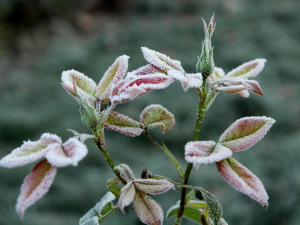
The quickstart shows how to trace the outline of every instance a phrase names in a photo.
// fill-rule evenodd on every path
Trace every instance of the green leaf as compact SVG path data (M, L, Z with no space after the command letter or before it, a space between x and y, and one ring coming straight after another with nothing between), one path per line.
M109 179L107 183L107 188L118 198L120 198L121 188L118 186L116 185L120 183L120 180L117 178L112 178L114 179Z
M80 219L79 224L82 225L98 225L108 217L114 213L118 208L118 207L113 205L112 202L115 198L115 197L112 193L108 192L99 202L82 217Z
M201 224L201 210L200 210L186 206L184 211L183 216L184 217L200 224ZM179 208L179 205L174 205L176 206L171 207L168 211L166 215L166 216L169 220L170 217L177 216Z
M207 204L208 208L213 219L215 225L218 225L223 213L222 205L221 204L213 194L202 188L193 186L195 193L196 198L200 200L204 200Z
M206 202L202 201L198 201L192 200L188 202L187 201L187 206L197 209L203 209L207 207L207 206Z
M174 115L166 109L160 105L154 104L150 104L152 105L147 106L142 112L140 116L140 120L148 129L152 129L157 127L160 126L164 133L172 129L172 128L175 124L175 122Z
M189 192L186 196L185 202L189 202L191 200L195 197L195 191L193 190Z
M114 111L112 111L108 117L108 118L105 124L105 128L119 132L126 135L134 137L139 135L143 132L142 125L142 124L120 113L118 113Z
M210 220L209 211L208 207L204 209L201 214L201 221L203 225L211 225Z

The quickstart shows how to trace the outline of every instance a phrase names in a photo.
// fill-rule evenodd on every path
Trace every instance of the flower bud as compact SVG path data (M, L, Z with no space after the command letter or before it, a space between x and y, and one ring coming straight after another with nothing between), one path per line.
M213 49L212 45L211 44L211 38L215 28L214 18L214 14L211 19L208 28L207 26L203 18L202 18L204 26L205 38L203 42L202 43L202 50L201 55L198 59L198 61L196 65L196 70L201 73L204 79L206 79L209 75L213 73L214 69Z
M99 115L95 109L95 108L88 104L83 101L79 103L80 105L80 112L83 124L92 129L93 131L97 129L97 126L99 122Z

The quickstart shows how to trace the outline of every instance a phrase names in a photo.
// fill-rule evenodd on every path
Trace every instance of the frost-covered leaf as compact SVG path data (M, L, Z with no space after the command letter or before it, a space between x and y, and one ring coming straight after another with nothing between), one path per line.
M109 116L105 124L105 128L112 130L117 131L126 135L132 136L133 137L138 136L143 132L142 125L142 124L132 119L127 116L120 113L118 113L114 111L112 111Z
M117 166L115 166L113 170L118 172L123 179L127 182L131 181L135 179L134 176L134 175L129 166L125 164L121 164Z
M251 147L264 137L271 127L275 122L275 120L271 118L262 116L264 117L245 117L240 119L236 121L230 126L225 131L220 137L219 142L220 143L233 151L242 151L247 149Z
M176 70L184 72L183 68L181 66L181 62L177 60L174 60L164 54L158 52L150 49L146 47L143 47L141 48L145 59L150 63L159 69L165 71L163 72L168 72L168 70Z
M186 91L190 88L198 88L202 86L203 80L201 73L191 74L185 73L181 71L175 70L169 70L168 72L168 76L180 81L184 91Z
M123 55L118 57L115 61L108 69L100 81L97 87L95 97L103 103L105 104L109 102L112 85L114 85L124 77L127 71L128 67L128 62L129 56L125 55Z
M76 93L80 96L85 96L89 98L93 98L95 95L97 85L96 84L92 79L79 72L75 70L70 70L66 71L63 71L62 74L61 79L63 87L71 94L69 91Z
M112 178L114 179L109 179L107 183L107 187L116 197L120 198L121 192L121 188L118 186L116 185L120 183L120 180L117 178Z
M245 194L262 205L266 210L268 205L268 200L269 198L262 183L259 178L254 175L250 170L245 167L232 157L226 159L216 163L219 172L224 179L226 181L234 188L239 191Z
M152 105L147 106L142 112L140 116L140 121L149 129L151 129L160 126L164 133L170 130L174 126L175 122L174 115L165 108L160 105L154 104L150 104Z
M233 77L248 78L257 76L263 69L266 61L265 59L256 59L245 63L234 69L227 74L226 73L226 77Z
M163 74L151 74L149 75L131 76L127 77L123 80L118 83L112 88L111 99L112 104L119 104L128 101L132 100L153 90L163 89L169 86L169 85L175 80Z
M225 77L225 73L223 69L221 68L216 67L215 66L214 71L211 75L210 74L206 80L207 83L210 84L214 82L224 78Z
M50 145L51 150L46 153L45 157L51 165L58 167L63 167L71 165L76 166L77 166L79 161L80 161L87 155L88 151L86 146L76 138L72 137L74 138L71 138L62 145L58 144Z
M79 141L83 143L87 140L90 139L94 139L95 137L95 135L88 134L82 133L78 133L77 131L70 129L66 129L73 134Z
M151 64L147 64L147 65L141 67L131 72L129 72L127 76L133 76L146 75L160 73L165 74L167 73L163 71Z
M206 190L202 188L194 186L195 194L196 198L202 201L202 200L206 202L209 210L209 212L215 224L217 225L222 217L223 211L221 203L218 200L213 194Z
M32 205L46 194L48 191L53 182L54 178L56 174L56 167L51 166L47 161L48 160L44 160L39 163L35 165L30 174L25 178L24 182L21 187L21 192L17 200L17 202L16 209L20 217L23 218L26 209Z
M120 210L125 214L124 207L128 206L132 201L133 203L134 198L136 193L134 184L130 180L121 190L121 194L117 205L119 206Z
M137 192L134 198L134 209L142 222L149 225L162 225L163 221L163 211L160 205L153 200L150 196L143 192Z
M109 213L110 213L111 210L115 210L112 206L112 202L115 198L115 197L112 193L108 192L107 192L105 196L91 209L82 217L80 219L79 224L82 225L99 225L99 221L101 221L101 222L106 218L105 215Z
M232 151L221 144L218 144L213 141L190 141L192 142L188 142L185 146L185 160L190 163L191 163L198 169L200 164L207 164L223 160L223 159L227 158L232 155Z
M242 93L238 93L243 91L244 91L247 89L254 93L259 95L263 95L262 91L258 83L259 82L257 82L253 80L249 80L242 78L232 78L226 79L228 78L224 79L223 79L219 81L217 88L216 86L216 91L224 92L229 93L237 93L241 94L242 96L244 95ZM244 96L244 97L248 97L246 96Z
M51 146L56 144L60 145L61 143L61 138L54 134L44 133L38 141L30 141L24 142L22 146L13 150L10 154L1 159L0 164L0 166L10 168L22 166L38 160L44 157L48 151L52 148Z
M137 188L142 191L144 192L152 195L159 194L166 192L171 189L174 189L174 184L166 180L145 179L135 179L133 182L136 187Z
M183 215L183 217L191 220L200 224L201 224L201 211L197 209L186 206ZM174 205L174 206L170 208L166 214L166 218L168 218L168 219L174 216L177 216L179 209L179 205Z

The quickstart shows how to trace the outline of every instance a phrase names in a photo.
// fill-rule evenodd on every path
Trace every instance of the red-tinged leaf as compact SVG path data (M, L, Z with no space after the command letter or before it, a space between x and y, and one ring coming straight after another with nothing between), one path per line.
M151 75L131 76L126 78L113 87L111 99L112 104L119 104L128 101L132 100L153 90L163 89L169 86L169 85L175 80L165 75L159 74L153 74Z
M245 117L236 121L230 126L225 131L221 136L219 140L220 143L233 151L242 151L247 149L251 147L264 137L271 127L275 122L275 120L271 118L267 117Z
M158 52L150 49L146 47L143 47L141 48L145 59L150 63L159 69L165 72L168 72L168 70L176 70L184 72L183 68L181 66L181 62L177 60L174 60L170 58L164 54Z
M33 169L31 173L26 177L23 184L22 185L20 194L17 201L16 209L20 217L23 218L26 209L32 205L38 200L44 196L48 191L53 182L54 178L56 174L56 167L51 166L47 161L48 160L44 160L36 165Z
M234 85L224 86L220 86L216 88L216 91L230 93L236 93L240 92L244 90L246 90L245 86L241 84L239 85Z
M93 97L95 94L97 85L96 84L92 79L79 72L75 70L69 70L67 71L63 71L61 78L61 79L63 86L65 85L72 89L73 91L74 92L79 94L79 96L84 96Z
M38 141L33 141L35 142L30 141L24 142L22 146L14 150L8 155L1 159L0 164L0 166L10 168L22 166L38 160L44 157L49 150L50 150L52 145L59 144L61 144L61 138L54 134L44 133Z
M151 129L160 126L164 133L172 129L175 124L175 122L174 115L165 108L160 105L154 104L152 104L148 106L141 112L140 119L141 123L143 123L146 128Z
M244 97L248 97L248 94L239 92L244 91L247 89L251 91L256 94L263 95L259 85L258 82L257 82L253 80L249 80L242 78L225 78L221 80L220 81L216 87L216 91L224 92L229 93L238 93L242 95L247 95Z
M188 74L181 71L173 70L169 70L168 72L168 76L180 81L184 91L186 91L190 88L200 88L203 82L203 78L201 74L201 73L192 74Z
M134 198L134 209L142 222L149 225L162 225L163 221L163 211L160 205L157 203L149 196L143 192L137 192Z
M111 90L112 86L114 85L122 79L125 75L127 71L128 67L128 62L129 56L125 55L121 55L123 56L118 57L115 61L108 69L100 81L97 87L95 97L103 103L105 104L109 102Z
M257 82L253 80L245 80L243 83L243 84L247 89L256 94L264 96L263 95L263 94L258 82Z
M165 74L167 73L163 71L151 64L147 64L147 65L141 67L133 71L128 73L128 76L133 76L146 75L160 73Z
M74 138L71 138L62 145L58 144L54 145L52 145L50 151L49 150L45 156L45 157L51 165L58 167L63 167L71 165L76 166L77 166L79 161L80 161L87 155L88 151L86 146L76 138L72 137Z
M268 200L269 198L262 183L259 178L255 176L252 172L241 164L236 160L231 157L216 163L219 172L224 179L224 180L228 182L232 187L248 196L262 205L266 210L268 205Z
M135 179L133 182L136 188L137 188L143 192L153 195L160 194L166 192L171 189L174 189L174 184L166 180L145 179L144 179Z
M192 142L188 142L185 146L185 160L190 163L191 163L197 168L199 168L199 165L204 164L214 163L215 162L220 161L229 157L232 155L232 151L228 148L224 147L222 144L218 144L213 141L190 141Z
M234 69L227 74L226 73L226 77L233 77L248 78L257 76L263 69L266 61L265 59L256 59L245 63Z
M126 135L132 136L133 137L138 136L145 130L143 129L142 128L142 124L120 113L114 111L112 112L111 112L105 124L105 128L112 130L117 131Z
M129 204L133 202L136 193L134 184L132 182L128 182L121 190L121 194L119 200L117 204L122 212L125 213L124 208L125 207L129 205Z

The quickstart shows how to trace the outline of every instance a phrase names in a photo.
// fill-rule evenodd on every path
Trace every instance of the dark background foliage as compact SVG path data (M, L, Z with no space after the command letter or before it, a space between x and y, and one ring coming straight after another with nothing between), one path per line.
M191 183L201 186L214 193L224 206L224 218L231 224L256 224L293 225L299 223L300 178L299 171L300 147L299 60L300 54L299 35L299 0L249 1L164 0L153 0L90 0L86 1L56 0L1 0L0 7L0 158L21 145L23 140L37 140L43 132L56 133L65 140L72 135L66 129L73 129L83 133L89 131L80 121L77 103L60 87L60 75L63 70L75 69L98 81L117 56L124 54L130 55L129 71L146 64L139 47L145 46L159 51L181 61L186 72L195 72L195 63L200 52L203 35L201 16L208 21L214 11L216 15L217 28L213 37L215 63L227 72L244 62L257 58L266 58L268 61L264 70L257 78L263 90L264 97L251 94L249 100L236 95L220 94L204 120L201 136L201 140L216 140L223 131L238 118L245 116L270 116L278 121L263 140L246 152L235 153L234 157L251 170L262 180L270 197L270 205L267 213L258 204L242 194L235 191L222 180L214 165L202 166L191 174ZM22 223L14 210L21 183L33 165L12 169L0 168L0 225L20 224L27 225L53 224L57 225L78 224L78 219L106 193L106 180L114 176L94 144L88 140L89 154L77 167L60 168L54 183L47 195L27 211ZM122 105L116 109L138 120L142 109L152 103L163 105L175 114L177 125L169 132L161 136L159 128L151 132L156 139L165 143L184 166L183 149L186 142L192 140L197 106L197 96L194 89L184 93L178 83L165 90L154 92ZM134 139L108 130L107 139L108 150L117 163L128 163L137 176L145 166L155 174L164 175L176 180L178 176L165 156L143 136ZM142 224L128 206L126 216L118 212L102 224ZM165 211L179 199L179 193L171 191L163 195L154 197L163 207ZM173 219L168 219L164 224L173 224ZM182 224L193 224L186 220Z

